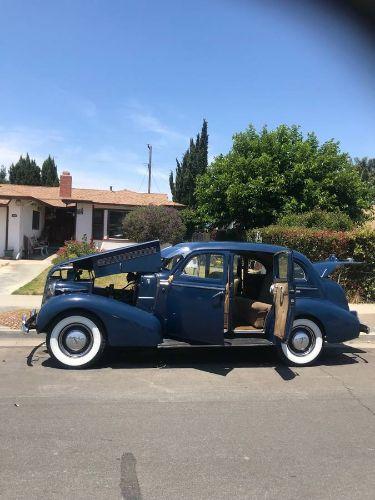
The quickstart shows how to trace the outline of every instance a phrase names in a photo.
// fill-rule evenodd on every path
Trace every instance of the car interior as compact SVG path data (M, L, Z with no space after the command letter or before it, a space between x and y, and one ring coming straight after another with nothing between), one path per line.
M270 292L270 288L273 280L273 262L271 254L265 254L243 253L234 255L233 264L233 285L232 330L234 335L243 334L262 334L263 332L266 318L272 306L272 296Z

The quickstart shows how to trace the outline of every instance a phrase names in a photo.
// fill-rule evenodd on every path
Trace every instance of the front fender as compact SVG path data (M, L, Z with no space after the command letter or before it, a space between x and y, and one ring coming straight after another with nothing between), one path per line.
M328 300L324 299L306 299L296 299L295 317L307 317L317 321L323 328L326 340L333 343L348 341L358 337L360 332L360 323L356 315Z
M38 333L47 332L51 324L57 316L68 312L73 314L74 310L84 313L85 311L97 317L104 325L109 345L114 346L135 346L144 347L155 346L160 343L162 339L160 322L155 315L125 303L109 298L91 294L87 294L73 293L74 294L61 295L50 298L42 307L39 312L36 323L36 328Z

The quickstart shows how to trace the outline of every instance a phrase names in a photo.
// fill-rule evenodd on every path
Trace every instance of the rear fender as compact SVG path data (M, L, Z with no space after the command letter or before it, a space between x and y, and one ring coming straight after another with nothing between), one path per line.
M74 294L61 295L51 298L44 304L39 312L36 323L36 328L38 333L47 332L55 320L58 316L78 310L82 313L87 312L99 318L105 328L108 344L112 346L135 346L144 347L155 346L161 342L161 326L159 320L153 314L113 299L97 295L73 293Z
M311 299L305 298L296 299L295 318L307 318L316 322L322 329L326 341L334 343L347 341L358 337L360 330L360 323L357 316L346 309L337 305L329 300Z

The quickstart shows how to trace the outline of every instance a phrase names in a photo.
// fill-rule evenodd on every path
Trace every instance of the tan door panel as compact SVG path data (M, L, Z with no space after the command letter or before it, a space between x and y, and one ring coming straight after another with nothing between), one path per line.
M286 334L287 320L288 316L289 304L288 296L289 292L289 288L288 283L275 283L273 288L275 311L275 318L274 335L281 340L285 339Z

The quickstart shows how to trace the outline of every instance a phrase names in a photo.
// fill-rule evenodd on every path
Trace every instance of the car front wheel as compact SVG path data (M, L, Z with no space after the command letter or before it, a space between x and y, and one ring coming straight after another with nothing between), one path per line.
M309 365L315 362L322 352L324 340L322 332L319 326L312 320L305 318L299 318L294 321L291 333L288 342L280 342L278 349L279 355L283 362L290 365L299 366L304 366Z
M87 315L80 315L67 315L57 321L52 327L47 335L47 348L52 358L60 365L67 368L84 368L94 363L100 358L105 346L105 338L103 332L103 328L96 319Z

